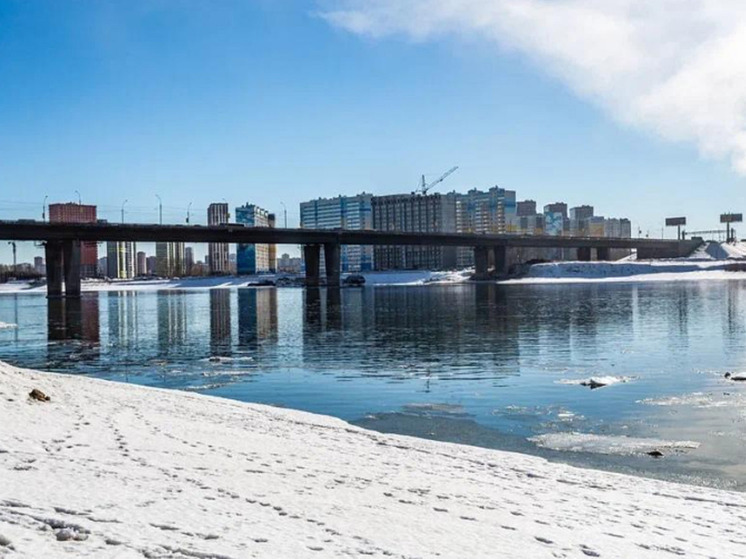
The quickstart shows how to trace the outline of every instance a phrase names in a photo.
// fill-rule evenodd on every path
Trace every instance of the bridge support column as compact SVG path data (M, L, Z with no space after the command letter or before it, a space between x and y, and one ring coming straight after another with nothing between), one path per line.
M79 298L81 294L81 245L80 241L63 241L63 257L65 285L65 296L70 297Z
M340 245L336 243L325 243L324 246L325 268L326 274L326 283L328 287L340 287L340 256L341 252Z
M488 247L479 246L474 248L475 273L474 274L473 279L478 280L484 280L488 278L489 252Z
M305 265L305 282L307 287L318 287L320 282L320 245L316 244L312 244L308 245L304 245L303 249Z
M610 251L609 247L596 247L596 261L606 261L610 260Z
M63 253L61 241L46 241L45 246L46 274L47 282L47 297L51 299L62 297L63 271Z
M591 261L591 247L579 247L577 250L577 256L578 260L586 262Z
M492 250L494 261L494 275L498 277L507 275L507 247L504 245L497 245Z

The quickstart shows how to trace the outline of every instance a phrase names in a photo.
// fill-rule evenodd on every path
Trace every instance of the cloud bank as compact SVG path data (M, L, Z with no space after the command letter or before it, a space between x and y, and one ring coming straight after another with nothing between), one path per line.
M561 80L577 94L598 104L619 121L653 132L669 140L694 142L704 157L720 159L729 158L737 171L746 176L746 0L329 0L322 15L328 22L357 34L378 38L390 35L403 35L419 42L450 35L485 38L505 49L518 51L531 58L543 70Z

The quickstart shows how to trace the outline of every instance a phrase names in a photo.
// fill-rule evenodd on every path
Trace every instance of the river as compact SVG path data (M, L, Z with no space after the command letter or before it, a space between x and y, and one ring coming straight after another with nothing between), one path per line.
M619 471L737 489L746 489L746 385L723 378L726 372L746 371L746 281L535 285L468 284L336 289L254 288L106 292L85 294L80 301L47 301L43 294L0 294L0 321L18 326L0 329L0 359L21 366L189 391L328 414L373 429L542 455L549 459ZM621 381L595 390L579 384L582 380L603 377ZM648 455L649 450L661 450L661 459Z

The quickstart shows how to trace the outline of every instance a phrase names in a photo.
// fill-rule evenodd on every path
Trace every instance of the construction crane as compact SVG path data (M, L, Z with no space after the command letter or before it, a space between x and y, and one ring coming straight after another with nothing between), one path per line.
M421 179L421 183L418 192L423 195L426 195L431 188L445 180L449 176L457 170L459 166L454 166L442 175L437 179L427 184L425 179L425 175L422 175Z

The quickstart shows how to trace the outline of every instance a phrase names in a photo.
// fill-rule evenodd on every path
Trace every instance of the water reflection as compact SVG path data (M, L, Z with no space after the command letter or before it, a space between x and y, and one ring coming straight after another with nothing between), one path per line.
M253 289L246 288L238 290L238 337L237 344L243 350L256 350L263 344L272 344L278 342L278 326L277 293L276 289Z
M211 354L215 356L229 356L231 353L231 291L226 289L213 289L209 291L210 311L210 342Z
M187 293L165 290L156 293L157 307L157 336L159 352L163 357L171 353L173 349L178 349L187 344Z

